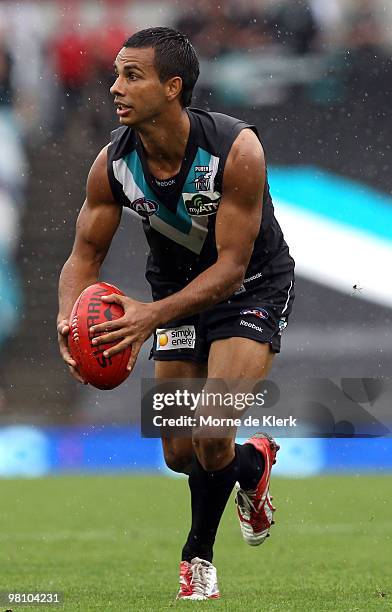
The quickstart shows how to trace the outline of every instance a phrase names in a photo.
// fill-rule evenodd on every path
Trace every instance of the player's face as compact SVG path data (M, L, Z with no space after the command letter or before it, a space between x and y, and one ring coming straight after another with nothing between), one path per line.
M116 79L110 90L113 96L117 110L117 115L121 124L132 126L136 126L152 120L163 111L167 102L165 84L161 83L154 65L154 48L124 48L120 50L114 63Z

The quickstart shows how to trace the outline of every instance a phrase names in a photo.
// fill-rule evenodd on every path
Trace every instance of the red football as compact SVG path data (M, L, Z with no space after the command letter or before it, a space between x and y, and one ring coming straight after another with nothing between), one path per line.
M106 303L101 300L102 296L114 293L124 295L116 286L103 282L99 282L88 287L84 290L76 301L70 317L70 330L68 344L72 358L76 361L78 370L85 380L98 389L108 390L116 387L122 383L128 376L127 364L131 355L130 347L108 358L104 357L103 352L113 344L117 344L120 340L107 344L102 344L95 347L92 343L92 337L89 331L91 326L96 325L119 318L125 313L120 305L113 303Z

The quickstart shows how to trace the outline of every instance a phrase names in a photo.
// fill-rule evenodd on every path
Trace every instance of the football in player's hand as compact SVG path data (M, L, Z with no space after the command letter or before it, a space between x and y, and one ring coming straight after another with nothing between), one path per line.
M122 317L124 313L123 309L119 304L102 302L101 297L115 293L124 295L116 286L103 282L99 282L88 287L84 290L76 301L71 314L69 322L70 329L68 343L71 356L75 361L79 372L87 382L99 389L108 390L115 388L123 382L130 373L126 368L131 355L131 347L124 350L110 357L104 357L103 352L122 340L117 340L113 343L94 346L92 342L93 337L89 331L91 326L96 325Z

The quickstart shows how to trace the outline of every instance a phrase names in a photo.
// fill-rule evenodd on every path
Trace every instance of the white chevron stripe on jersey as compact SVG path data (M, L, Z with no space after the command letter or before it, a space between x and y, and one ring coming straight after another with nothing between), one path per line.
M192 226L189 234L183 233L165 222L156 215L152 215L149 219L150 224L154 229L172 240L188 249L196 254L200 253L207 235L207 230L208 218L206 217L198 219L192 219Z
M130 201L131 203L136 200L145 196L141 189L137 185L124 159L119 159L112 162L114 176L121 184L124 192L126 196ZM140 215L133 210L129 209L132 215L137 217L140 221Z
M215 178L218 170L220 158L215 156L211 155L209 166L211 170L210 189L213 193L215 190L214 184L215 182Z
M192 224L189 233L184 233L160 218L156 213L148 218L151 227L163 235L193 252L199 255L207 236L208 217L190 218ZM113 160L113 170L115 178L121 183L125 194L131 203L140 198L146 197L135 181L132 173L129 169L124 159ZM131 212L140 219L140 215L131 210Z

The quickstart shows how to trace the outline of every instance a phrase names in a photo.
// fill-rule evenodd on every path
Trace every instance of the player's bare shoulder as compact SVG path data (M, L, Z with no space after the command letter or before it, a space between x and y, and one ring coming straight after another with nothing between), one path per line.
M260 164L265 164L264 153L262 145L255 132L249 128L243 128L234 141L231 147L227 161L228 164L241 162L241 160L248 161L253 161Z
M259 139L253 130L249 128L244 128L238 135L231 147L225 166L223 188L224 192L239 192L248 198L259 200L264 188L266 169L263 147Z
M109 145L106 145L98 154L91 167L88 175L86 188L87 196L87 200L89 204L113 204L118 205L113 196L112 190L110 186L108 175L107 165L108 149Z
M122 208L114 198L109 181L107 167L107 153L108 145L100 151L92 165L87 179L86 194L86 199L81 209L77 220L75 242L74 248L78 248L82 243L85 247L87 243L95 249L106 254L108 248L121 219Z

